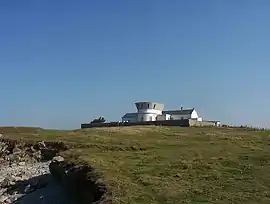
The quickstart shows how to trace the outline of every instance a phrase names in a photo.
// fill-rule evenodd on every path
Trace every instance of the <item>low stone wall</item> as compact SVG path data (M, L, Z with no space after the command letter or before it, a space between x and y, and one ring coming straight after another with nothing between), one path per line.
M173 120L155 121L151 121L139 122L133 123L135 122L121 123L116 122L106 123L92 123L81 124L81 129L88 128L107 127L129 126L135 126L148 125L167 126L180 126L184 127L201 126L217 126L215 121L199 121L192 119L185 119L183 120Z
M202 121L192 120L193 119L189 120L189 126L192 126L190 127L195 126L216 126L216 123L213 121Z
M149 125L166 126L179 126L188 127L189 125L189 120L185 119L183 120L173 120L155 121L151 121L139 122L133 123L135 122L121 123L116 122L106 123L91 123L81 124L81 128L87 128L104 127L110 127L127 126L134 126Z

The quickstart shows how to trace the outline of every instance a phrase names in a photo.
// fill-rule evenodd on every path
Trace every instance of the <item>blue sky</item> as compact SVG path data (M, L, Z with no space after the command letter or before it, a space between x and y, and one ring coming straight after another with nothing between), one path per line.
M87 122L100 115L109 120L119 120L124 113L135 111L134 102L138 100L151 100L165 103L165 109L176 109L182 107L195 107L201 116L206 119L216 119L226 123L245 124L270 127L270 50L270 0L210 0L206 1L196 0L185 1L177 0L97 0L93 1L71 0L60 1L50 0L37 1L31 0L14 0L12 1L0 1L0 125L14 125L37 126L48 128L78 128L82 122Z

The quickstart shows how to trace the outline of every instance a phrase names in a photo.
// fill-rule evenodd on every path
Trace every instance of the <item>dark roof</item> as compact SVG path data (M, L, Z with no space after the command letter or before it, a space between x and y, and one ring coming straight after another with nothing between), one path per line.
M162 111L163 114L178 115L184 115L191 114L194 110L194 108L190 109L186 109L178 110L174 110Z
M136 117L137 115L137 113L127 113L123 116L122 115L122 119L124 117Z

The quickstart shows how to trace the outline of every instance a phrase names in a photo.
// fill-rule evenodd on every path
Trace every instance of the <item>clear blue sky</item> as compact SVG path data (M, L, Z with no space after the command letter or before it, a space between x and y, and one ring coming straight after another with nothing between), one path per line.
M52 0L14 0L0 2L0 125L14 125L37 126L48 128L78 128L82 122L87 122L100 115L109 120L120 120L123 113L135 111L134 102L138 100L151 100L165 103L165 109L174 109L183 107L195 107L204 119L216 119L226 123L249 124L270 127L270 0L210 0L206 1L156 0L75 0L56 1Z

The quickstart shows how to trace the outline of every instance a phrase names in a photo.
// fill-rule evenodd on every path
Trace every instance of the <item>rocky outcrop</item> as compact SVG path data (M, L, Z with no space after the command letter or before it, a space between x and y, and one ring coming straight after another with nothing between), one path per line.
M108 188L100 178L101 178L91 166L83 164L76 164L65 161L63 157L57 156L59 152L67 150L68 148L63 142L46 142L28 143L20 141L16 141L0 138L0 204L15 203L25 204L58 203L67 204L65 203L76 204L107 204L111 203Z
M32 164L23 162L19 164L12 163L14 164L10 166L1 166L0 173L0 203L6 203L4 204L13 203L18 203L22 204L25 203L29 204L50 203L57 203L59 201L64 201L66 197L62 187L60 183L55 182L51 175L48 167L50 162L40 162Z
M63 158L59 157L55 157L52 161L49 166L51 174L55 179L59 181L65 186L66 190L71 197L69 198L75 202L83 204L107 204L111 203L110 195L107 187L98 174L91 166L83 164L77 164L65 162Z
M61 151L64 151L68 149L68 148L64 143L60 142L45 142L43 141L35 143L27 143L23 141L11 140L0 138L0 156L1 160L0 163L4 161L9 161L10 164L14 163L25 162L34 162L47 161L51 159L58 153Z
M5 204L12 203L28 204L55 203L67 203L69 202L64 202L67 197L65 191L64 193L62 184L55 181L50 173L49 167L50 161L58 152L66 150L67 146L60 142L40 142L32 143L23 141L11 140L0 138L0 204L5 203Z

